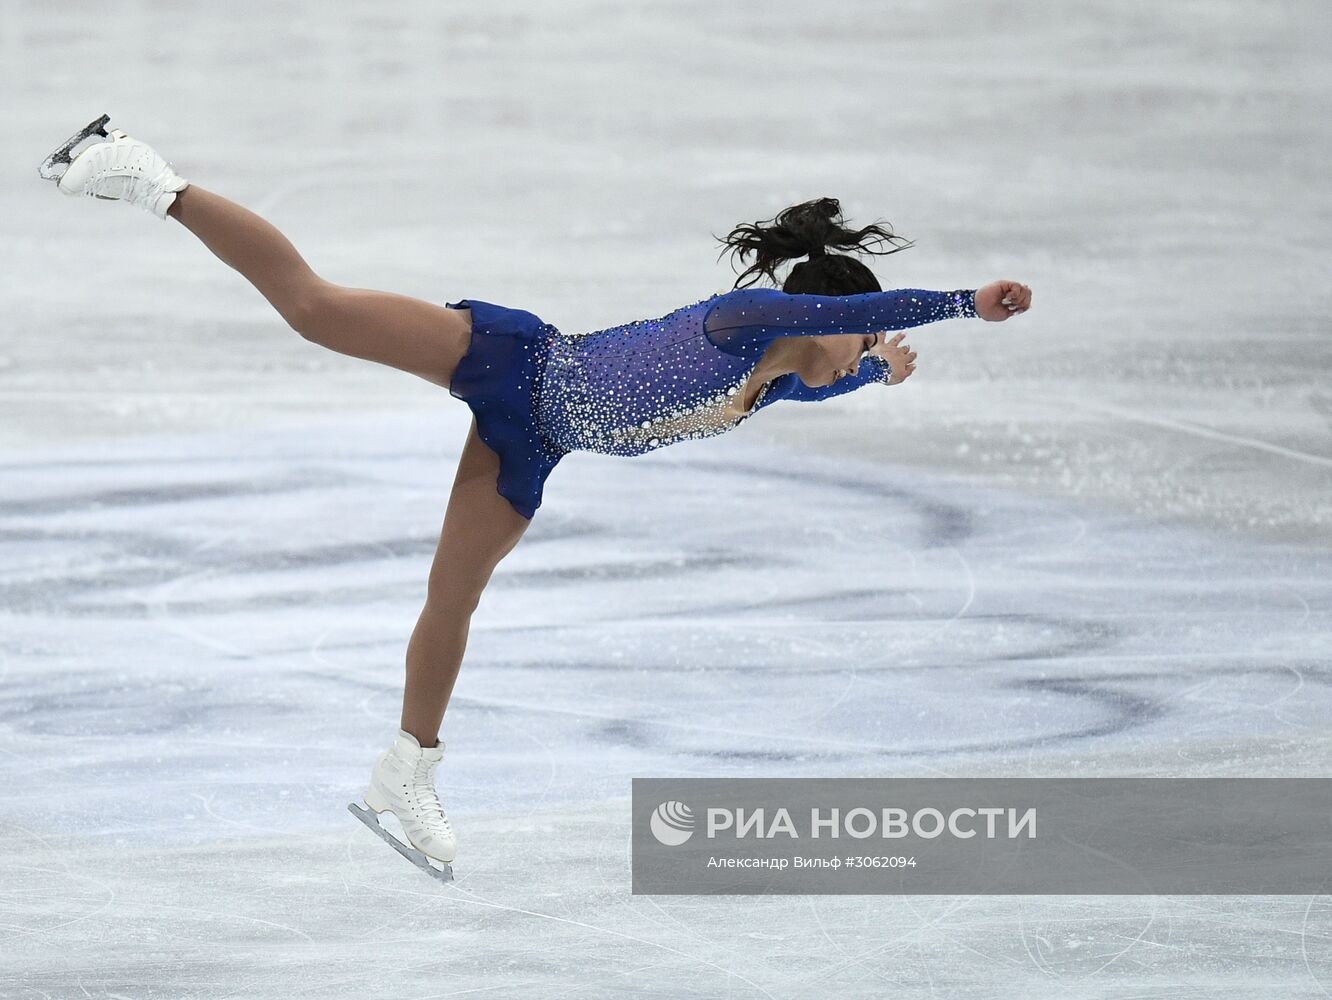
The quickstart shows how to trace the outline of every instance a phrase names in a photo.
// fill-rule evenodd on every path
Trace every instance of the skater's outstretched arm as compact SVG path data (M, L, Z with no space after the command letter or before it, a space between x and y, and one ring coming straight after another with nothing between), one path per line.
M703 317L704 333L713 344L728 353L744 357L759 357L770 342L778 337L859 334L913 327L946 319L976 317L996 323L1030 310L1032 289L1022 283L1001 278L974 290L940 291L912 288L844 295L790 294L774 288L746 288L733 290L717 297Z
M240 273L266 297L285 321L305 338L337 352L395 367L447 388L459 361L470 345L470 320L465 310L454 310L402 294L330 284L315 273L287 238L264 218L234 202L192 183L177 195L166 212L195 234L219 259Z
M976 316L973 291L965 290L946 292L912 288L847 295L790 294L773 288L735 289L718 297L704 317L704 332L710 341L725 352L743 357L758 357L770 342L778 337L856 334L902 329L946 319Z

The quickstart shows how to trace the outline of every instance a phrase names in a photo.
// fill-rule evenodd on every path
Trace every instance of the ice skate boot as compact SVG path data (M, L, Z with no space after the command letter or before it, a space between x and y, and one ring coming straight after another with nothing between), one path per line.
M150 146L118 129L105 129L110 117L103 115L80 131L51 153L39 168L39 176L56 182L62 193L73 196L83 195L106 200L121 200L137 206L165 220L167 211L178 193L186 188L189 182L177 174L169 163Z
M352 802L348 808L378 835L416 865L444 880L452 880L452 870L449 864L456 856L457 838L444 811L435 788L434 777L446 746L441 740L436 747L422 748L414 736L401 729L392 746L380 755L373 769L369 785L363 797L365 809ZM378 814L387 811L395 815L410 844L403 844L380 825Z

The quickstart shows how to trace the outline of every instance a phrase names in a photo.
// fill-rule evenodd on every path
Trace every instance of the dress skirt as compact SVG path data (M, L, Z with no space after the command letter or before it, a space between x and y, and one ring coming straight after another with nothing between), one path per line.
M521 516L531 519L541 502L545 479L568 451L539 432L537 419L553 337L559 332L532 313L478 300L465 299L445 304L450 308L470 308L472 320L470 348L459 362L449 387L450 394L466 403L474 415L480 439L499 456L497 490Z

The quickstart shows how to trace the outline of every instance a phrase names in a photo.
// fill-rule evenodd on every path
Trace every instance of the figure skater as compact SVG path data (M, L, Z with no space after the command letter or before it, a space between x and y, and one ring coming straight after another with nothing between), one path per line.
M1030 309L1031 288L1009 279L947 292L910 288L884 291L866 265L839 250L875 252L871 244L904 240L876 224L855 231L842 225L838 200L825 197L788 208L768 224L740 224L721 243L741 260L756 256L731 289L659 316L580 335L565 334L530 312L467 298L441 306L403 295L333 284L318 276L280 231L248 209L182 178L153 148L113 127L105 114L60 147L38 169L66 194L124 201L182 225L257 288L295 332L326 349L402 369L447 389L473 411L429 574L426 602L407 646L405 691L398 735L375 762L359 816L414 863L449 878L458 843L434 785L445 744L437 737L464 653L471 616L497 564L515 547L540 504L545 480L564 455L579 450L630 456L731 430L777 400L820 401L872 383L895 386L913 373L916 354L896 330L955 317L1001 321ZM800 257L780 287L741 287L745 277L776 279L775 266ZM387 835L376 821L385 810L396 815L411 846Z

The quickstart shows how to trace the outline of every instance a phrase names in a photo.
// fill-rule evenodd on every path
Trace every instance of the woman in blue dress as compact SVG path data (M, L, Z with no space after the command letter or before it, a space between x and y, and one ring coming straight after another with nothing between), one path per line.
M843 251L877 252L872 244L902 239L876 224L854 231L843 224L837 199L821 198L783 210L768 224L740 224L721 242L741 259L756 258L731 289L660 315L589 333L566 334L531 312L474 299L438 305L399 294L332 284L316 274L286 238L263 218L226 198L186 181L150 146L106 125L103 115L49 156L39 171L64 193L127 201L163 219L174 218L256 287L299 335L328 349L402 369L447 389L471 408L473 417L454 480L429 578L427 599L407 648L406 687L398 737L376 763L364 801L376 813L392 809L414 847L435 862L451 862L458 843L435 792L433 777L444 747L437 734L464 654L471 615L498 563L515 547L540 504L546 478L565 455L578 450L629 456L730 430L778 400L819 401L874 383L894 385L911 375L916 355L895 331L943 319L973 317L999 322L1030 308L1031 290L1017 281L1000 280L975 290L882 289L868 267ZM801 257L778 288L741 286L745 278L776 280L775 267Z

